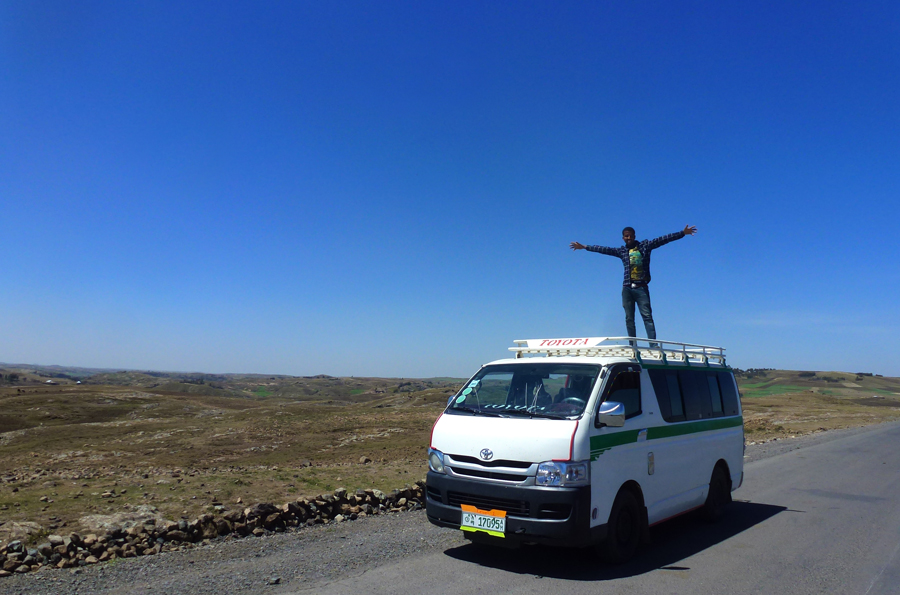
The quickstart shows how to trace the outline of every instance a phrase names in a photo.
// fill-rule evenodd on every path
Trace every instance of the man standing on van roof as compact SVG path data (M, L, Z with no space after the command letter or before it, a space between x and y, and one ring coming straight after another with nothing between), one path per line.
M651 250L688 235L694 235L697 231L696 227L688 225L682 231L666 235L652 240L636 241L634 228L625 226L622 233L625 246L617 248L593 245L585 246L578 242L569 243L572 250L585 249L589 251L619 257L624 265L624 277L622 293L622 305L625 310L626 326L629 337L636 337L634 309L636 303L642 316L648 339L656 339L656 332L652 314L648 285L651 279L650 270Z

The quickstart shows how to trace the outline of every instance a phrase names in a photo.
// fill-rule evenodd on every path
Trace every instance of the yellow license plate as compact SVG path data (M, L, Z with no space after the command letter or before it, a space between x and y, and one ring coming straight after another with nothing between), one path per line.
M461 505L462 510L461 523L461 527L462 531L483 532L498 537L505 537L506 519L506 511L496 510L484 511L470 505Z

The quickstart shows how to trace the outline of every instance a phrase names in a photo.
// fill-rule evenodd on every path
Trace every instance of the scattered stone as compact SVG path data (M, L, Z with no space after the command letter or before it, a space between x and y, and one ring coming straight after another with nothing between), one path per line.
M276 585L280 584L282 578L278 577L271 577L267 580L267 584L272 585Z
M24 550L22 541L18 540L15 540L8 543L6 548L8 552L20 552Z
M25 521L7 521L0 526L0 543L9 543L21 540L25 540L34 535L41 532L45 529L38 523Z
M83 517L78 521L91 533L113 533L115 528L121 529L122 528L126 529L136 524L144 524L151 519L155 522L162 523L164 519L157 509L150 505L141 505L134 508L134 510L129 512L124 512L108 515L91 515Z

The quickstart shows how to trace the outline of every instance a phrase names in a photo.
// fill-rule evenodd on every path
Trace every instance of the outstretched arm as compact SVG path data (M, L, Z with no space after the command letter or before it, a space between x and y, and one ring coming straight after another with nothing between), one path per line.
M697 228L694 226L686 225L684 230L670 234L651 240L647 243L647 248L654 249L675 240L680 239L688 235L693 235L697 233Z
M584 250L614 256L619 256L617 249L603 246L585 245L578 242L571 242L569 247L573 250Z

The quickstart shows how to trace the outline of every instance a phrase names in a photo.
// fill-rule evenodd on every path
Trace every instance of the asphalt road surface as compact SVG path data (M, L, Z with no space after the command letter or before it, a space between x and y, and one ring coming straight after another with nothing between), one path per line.
M900 424L886 424L745 464L745 485L734 493L735 501L721 523L711 526L689 516L676 519L651 529L652 544L644 546L633 562L616 568L601 564L588 552L533 547L510 551L494 550L467 544L379 566L358 575L315 586L315 593L330 594L389 593L393 595L431 593L472 594L476 593L633 594L849 594L872 595L900 595Z

